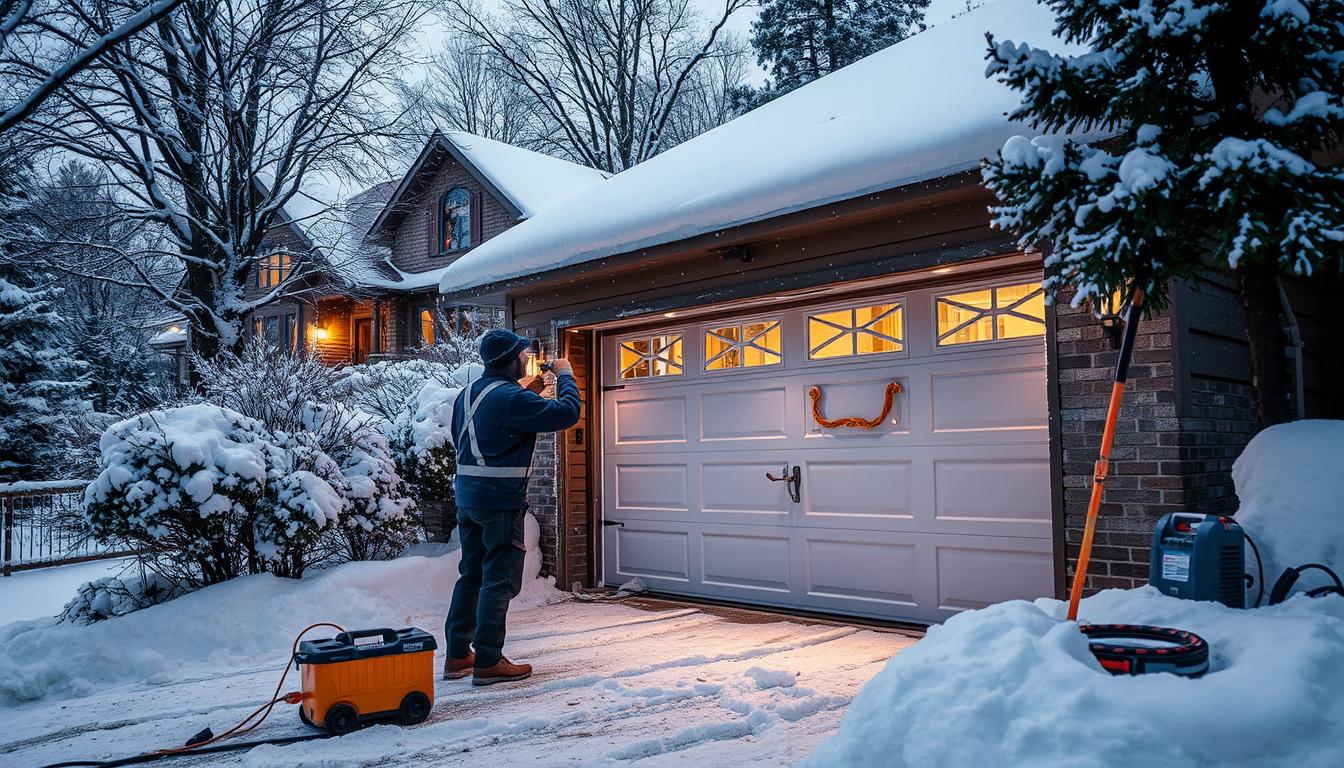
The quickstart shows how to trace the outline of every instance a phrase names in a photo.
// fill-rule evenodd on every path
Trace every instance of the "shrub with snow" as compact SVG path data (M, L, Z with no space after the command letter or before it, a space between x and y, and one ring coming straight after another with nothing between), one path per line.
M376 418L339 405L310 405L305 414L305 425L309 434L315 435L318 442L328 446L329 456L339 470L342 501L340 508L338 532L344 559L360 560L391 557L416 539L415 505L398 471L388 439L379 429Z
M253 511L263 505L268 485L268 468L282 458L261 422L217 406L202 404L145 413L110 426L100 441L100 474L85 492L86 512L95 535L129 541L153 556L168 556L180 563L182 582L195 586L226 580L249 570Z
M281 351L259 338L249 342L238 356L225 353L198 364L205 396L261 421L272 431L276 445L289 455L289 467L271 476L273 503L263 531L262 553L274 563L270 570L297 577L312 563L389 557L416 539L419 529L414 504L402 479L377 406L395 407L400 381L433 373L424 366L379 367L380 374L333 371L310 350ZM333 490L333 495L319 493L324 484ZM316 527L305 525L307 518L316 521Z
M58 618L61 623L88 624L122 615L170 600L185 593L181 587L162 575L142 569L138 574L118 577L114 576L104 577L82 584L78 589L76 596L67 603Z
M462 386L483 375L483 367L464 351L466 345L459 345L451 355L446 351L436 358L389 361L346 368L341 385L358 408L379 416L381 429L387 437L398 470L410 494L420 509L426 530L444 540L455 525L455 496L453 483L456 471L455 452L449 435L452 404ZM457 366L443 361L453 356L469 358Z

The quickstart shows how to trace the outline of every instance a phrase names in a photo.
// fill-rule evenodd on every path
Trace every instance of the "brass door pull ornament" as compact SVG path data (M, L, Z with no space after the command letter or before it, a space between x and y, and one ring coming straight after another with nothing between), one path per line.
M902 385L897 381L891 381L886 385L882 410L879 416L870 420L857 417L849 417L834 419L826 419L821 412L821 400L822 392L818 386L809 387L808 394L811 401L812 415L817 424L825 428L831 429L839 427L854 427L866 429L874 429L886 421L894 404L895 395L903 391Z

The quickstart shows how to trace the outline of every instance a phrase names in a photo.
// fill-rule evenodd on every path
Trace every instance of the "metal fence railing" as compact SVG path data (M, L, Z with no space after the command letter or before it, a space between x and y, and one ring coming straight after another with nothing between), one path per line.
M0 483L0 511L3 515L3 576L9 576L13 570L125 555L125 549L98 543L89 533L83 514L83 494L88 481L69 480L63 481Z

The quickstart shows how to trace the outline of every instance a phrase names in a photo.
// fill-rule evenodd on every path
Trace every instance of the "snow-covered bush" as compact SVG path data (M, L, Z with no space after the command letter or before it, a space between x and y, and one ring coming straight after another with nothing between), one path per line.
M253 336L238 355L223 351L210 360L197 357L192 360L200 379L201 394L204 400L259 420L272 429L293 433L305 429L305 410L310 403L328 403L338 399L338 373L321 361L311 349L296 351L277 350L261 336Z
M418 523L414 505L400 476L376 406L396 402L397 381L410 375L352 375L351 370L337 372L322 363L311 350L288 352L278 350L255 338L237 356L225 354L198 365L206 398L234 408L263 422L274 434L274 442L290 455L291 466L272 479L275 515L265 523L265 531L274 538L261 543L268 556L274 554L268 544L284 549L282 575L298 576L311 563L389 557L416 539ZM304 485L321 488L315 479L333 488L336 502L305 509L296 498L311 506L318 496ZM316 531L295 522L320 513L325 521Z
M436 539L445 540L455 526L455 496L453 484L456 470L455 452L449 436L452 402L463 385L484 375L479 360L479 340L475 337L459 338L450 334L445 342L419 351L426 357L348 367L343 370L339 386L355 406L380 418L379 427L386 436L399 473L419 509L421 521L428 533Z
M194 587L226 580L249 570L249 555L254 551L252 523L255 511L264 505L268 482L268 469L283 457L270 442L268 430L258 421L218 406L199 404L175 409L152 411L112 425L100 439L101 472L85 492L86 513L96 536L130 541L152 557L162 556L179 564L181 581Z
M104 577L82 584L78 589L76 596L67 603L58 618L62 623L89 624L122 615L170 600L184 594L185 590L166 577L151 571L141 569L139 573L128 576L114 576Z
M339 553L345 559L379 559L393 556L416 539L415 503L399 473L388 438L380 431L377 417L339 405L311 405L305 412L305 430L324 448L340 475L339 484L342 499L336 532Z

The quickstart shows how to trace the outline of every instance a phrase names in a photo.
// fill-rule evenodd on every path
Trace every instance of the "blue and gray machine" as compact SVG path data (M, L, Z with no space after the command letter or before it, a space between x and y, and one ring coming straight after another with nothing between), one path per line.
M1185 599L1221 602L1229 607L1244 608L1246 603L1244 536L1242 528L1231 517L1190 513L1167 513L1159 520L1152 543L1149 583L1165 594Z

